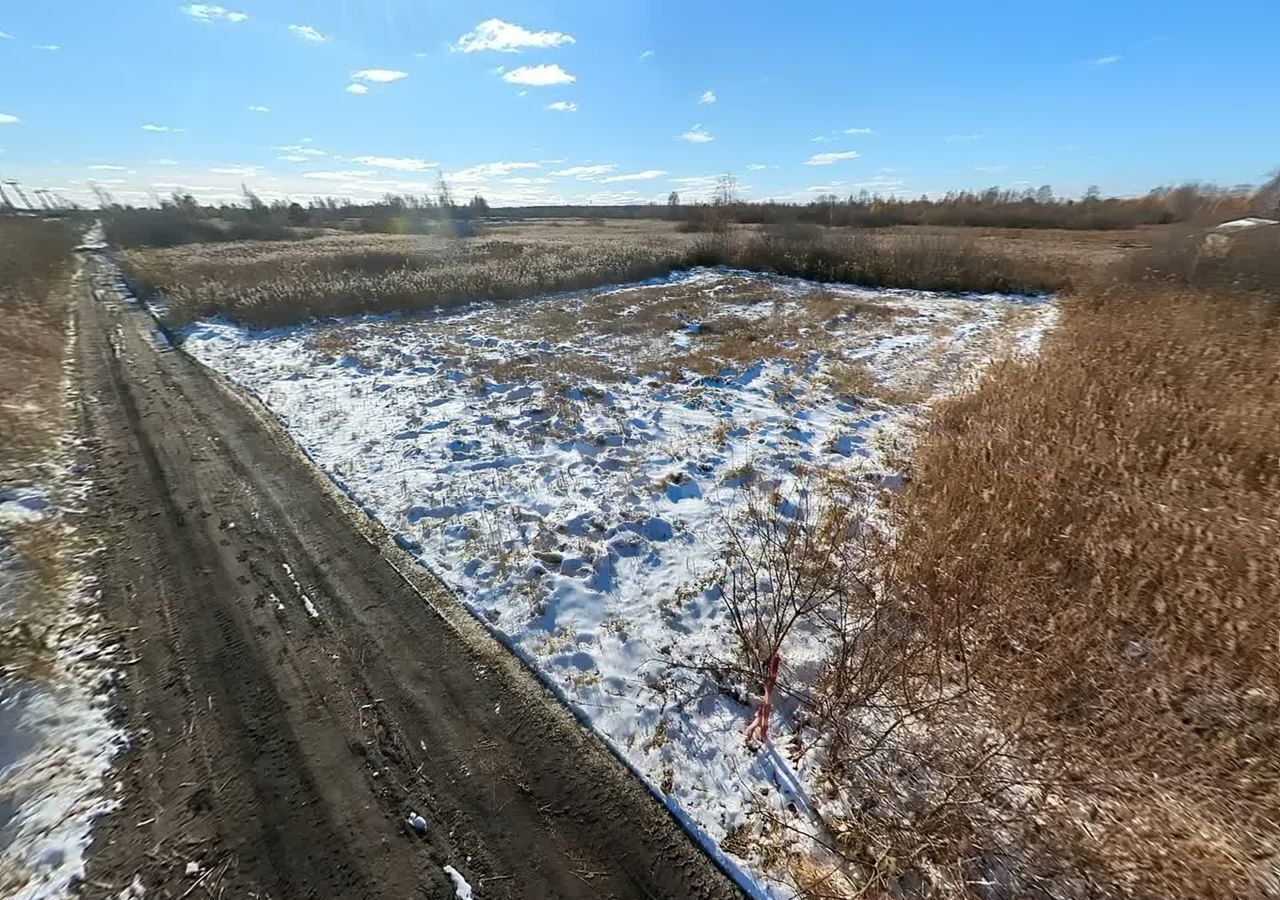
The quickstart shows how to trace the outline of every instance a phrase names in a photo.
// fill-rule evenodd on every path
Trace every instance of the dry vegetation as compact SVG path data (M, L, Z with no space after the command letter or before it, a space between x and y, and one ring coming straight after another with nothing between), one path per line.
M1065 280L1058 270L958 235L859 232L801 226L739 230L717 235L690 237L663 222L628 222L587 226L531 225L495 229L489 236L460 239L423 235L328 235L306 241L224 243L122 252L121 260L139 295L146 297L163 296L174 324L220 314L256 326L275 326L323 317L456 306L482 300L510 300L543 293L639 280L698 265L735 267L834 282L937 290L1040 291L1060 288Z
M63 394L72 258L76 230L64 225L30 219L0 219L0 368L0 490L47 482L51 475L49 463L67 426ZM45 671L51 656L51 625L71 578L64 564L70 539L64 526L49 521L0 526L0 597L7 612L0 630L0 664L7 675L18 671L37 678Z
M1154 252L1134 261L1148 281L1087 290L1067 302L1062 323L1037 360L997 370L974 392L943 406L916 459L917 483L902 499L898 572L934 610L945 630L963 629L971 666L997 698L1002 721L1062 764L1094 811L1075 846L1104 892L1140 896L1248 897L1277 892L1277 821L1280 817L1280 555L1280 282L1253 280L1260 267L1274 266L1280 240L1259 234L1188 283L1184 256Z
M144 296L164 295L171 321L184 322L222 314L257 327L289 324L312 318L454 306L481 300L510 300L536 294L660 276L684 264L685 245L664 231L652 232L639 228L587 234L578 229L541 230L504 239L332 234L304 242L251 242L124 252L121 259L138 292Z
M65 281L71 270L71 249L76 235L67 226L28 219L0 219L0 317L4 324L0 331L0 483L17 477L18 468L40 460L61 432L60 401L62 361L65 350L68 307Z
M845 588L809 626L831 648L828 667L801 718L826 736L826 809L818 853L789 861L793 875L809 897L915 896L1006 897L1262 898L1280 895L1280 384L1280 284L1272 276L1280 238L1269 230L1217 247L1196 264L1161 246L1065 299L1061 323L1035 360L1010 361L992 370L975 389L940 404L914 458L911 484L893 503L893 540L877 544L856 526L826 569L804 552L779 554L760 544L782 605L807 582L826 590L831 570L846 571Z

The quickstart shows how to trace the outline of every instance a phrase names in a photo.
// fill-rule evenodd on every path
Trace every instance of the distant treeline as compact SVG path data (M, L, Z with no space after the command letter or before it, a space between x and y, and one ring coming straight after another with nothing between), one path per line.
M166 246L205 241L291 239L325 228L376 233L441 233L462 236L473 234L487 222L549 218L628 219L666 219L679 222L685 231L722 231L732 224L799 224L854 227L919 226L975 226L1025 228L1115 229L1176 222L1206 223L1252 214L1276 214L1280 209L1279 175L1258 190L1193 184L1157 189L1137 198L1104 198L1093 188L1081 198L1057 197L1049 186L1019 191L992 189L981 192L951 192L940 196L909 199L871 194L819 196L809 203L750 202L733 199L731 191L722 188L716 203L683 203L674 191L666 203L607 206L570 205L493 208L479 194L466 203L455 203L443 182L436 197L388 195L375 202L359 203L333 198L317 198L306 203L279 201L267 204L246 188L243 204L204 205L188 194L175 194L155 207L131 207L109 202L101 209L109 240L117 246Z
M866 192L842 197L830 193L806 203L750 202L725 199L709 204L682 204L674 194L668 203L609 207L571 206L502 208L490 210L490 217L517 219L572 216L594 218L668 218L686 223L694 230L715 230L722 224L784 224L797 223L836 226L881 227L900 225L968 226L1025 228L1114 229L1177 222L1209 222L1247 215L1274 213L1280 205L1280 175L1258 190L1247 188L1226 189L1198 184L1156 189L1138 198L1104 198L1093 188L1081 198L1057 197L1050 186L1017 191L994 188L980 192L952 192L936 197L907 198L882 196Z
M246 188L244 204L201 205L191 194L174 193L171 197L160 200L158 206L136 207L114 203L104 204L100 211L108 241L117 247L164 247L191 243L241 240L284 240L310 236L323 227L375 233L445 233L465 236L474 232L477 222L489 213L488 204L478 195L466 204L454 203L446 191L439 198L388 196L377 202L359 203L331 198L315 198L305 205L287 200L268 204Z

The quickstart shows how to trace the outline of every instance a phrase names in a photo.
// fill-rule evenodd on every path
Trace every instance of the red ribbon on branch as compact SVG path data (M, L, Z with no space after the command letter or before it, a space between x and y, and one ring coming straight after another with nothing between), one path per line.
M773 701L773 692L776 684L780 662L780 655L776 650L770 659L764 686L764 699L746 729L745 733L748 740L755 739L762 743L768 740L768 729Z

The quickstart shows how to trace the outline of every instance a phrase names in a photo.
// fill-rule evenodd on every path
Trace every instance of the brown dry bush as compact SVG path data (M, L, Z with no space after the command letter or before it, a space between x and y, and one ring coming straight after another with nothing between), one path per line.
M1280 892L1276 867L1280 813L1280 649L1276 646L1280 588L1280 322L1275 299L1240 293L1234 275L1213 291L1158 286L1187 280L1168 277L1084 293L1065 302L1062 321L1036 360L1005 364L990 373L976 390L937 407L932 431L918 448L913 483L899 506L895 571L918 621L942 641L962 631L972 673L995 700L991 709L1042 759L1059 761L1067 777L1056 789L1061 801L1054 853L1087 873L1088 894L1143 897L1262 897Z

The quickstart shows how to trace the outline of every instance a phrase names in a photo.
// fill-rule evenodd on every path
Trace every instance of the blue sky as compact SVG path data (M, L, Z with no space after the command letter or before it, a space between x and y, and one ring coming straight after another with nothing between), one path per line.
M480 190L494 203L645 202L676 190L688 199L703 197L718 173L731 172L748 198L804 200L824 192L938 193L949 189L1053 185L1059 193L1078 194L1091 184L1121 195L1194 178L1227 185L1259 182L1280 163L1280 80L1275 60L1280 8L1278 0L1148 0L841 2L443 2L439 0L226 0L205 4L152 0L11 2L0 8L0 175L87 201L91 181L131 203L181 187L209 200L236 197L243 181L267 199L430 191L440 169L461 196Z

